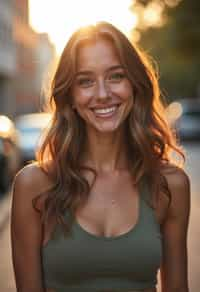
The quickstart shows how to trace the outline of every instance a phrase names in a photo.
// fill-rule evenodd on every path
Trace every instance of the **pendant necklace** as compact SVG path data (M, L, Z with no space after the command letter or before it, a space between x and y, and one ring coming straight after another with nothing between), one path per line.
M115 205L116 203L116 199L112 199L111 201L111 205Z

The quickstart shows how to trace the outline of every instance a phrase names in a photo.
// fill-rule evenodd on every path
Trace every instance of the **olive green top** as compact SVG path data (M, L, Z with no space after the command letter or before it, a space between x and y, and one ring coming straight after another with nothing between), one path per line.
M139 214L137 222L131 230L124 234L114 237L110 237L98 236L90 233L83 229L75 219L73 222L70 236L66 237L62 233L60 225L56 228L53 237L42 250L42 257L45 287L54 289L57 292L70 292L79 291L86 292L103 291L107 292L116 291L120 292L139 291L146 289L155 288L157 281L157 273L160 266L162 249L160 227L156 220L154 211L149 205L147 201L149 194L147 184L142 183L140 187L139 206ZM66 212L66 218L69 218L71 212Z

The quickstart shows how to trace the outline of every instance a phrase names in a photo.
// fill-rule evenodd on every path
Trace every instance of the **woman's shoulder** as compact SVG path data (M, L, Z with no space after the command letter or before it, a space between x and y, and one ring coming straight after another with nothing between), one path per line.
M171 205L177 208L177 207L181 207L181 205L189 205L190 199L190 180L188 175L184 169L180 167L176 166L172 164L169 164L162 168L162 173L164 176L167 182L168 188L170 192L171 196Z
M162 169L162 173L166 179L169 187L171 189L183 187L188 185L189 183L190 185L190 180L188 175L184 169L173 164L166 164Z
M22 185L26 188L31 188L32 190L39 189L43 190L42 189L47 187L50 183L50 181L47 175L40 165L39 164L35 162L28 165L27 165L20 170L19 171L16 175L14 181L15 184Z
M38 163L32 163L22 168L16 175L14 179L13 186L13 195L18 197L20 200L20 196L23 200L31 200L48 190L52 185L52 183L45 172L42 168Z

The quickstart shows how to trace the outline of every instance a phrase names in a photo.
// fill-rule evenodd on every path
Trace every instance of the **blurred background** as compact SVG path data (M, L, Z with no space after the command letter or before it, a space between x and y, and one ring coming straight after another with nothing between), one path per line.
M200 64L200 1L196 0L117 0L102 1L88 0L56 0L0 0L0 258L0 292L15 292L15 288L11 257L10 238L10 211L11 201L10 186L15 173L30 160L34 159L35 154L43 128L48 124L51 115L40 113L46 97L45 93L59 57L69 36L78 26L99 20L103 20L111 22L128 35L131 40L141 47L146 53L152 57L154 64L158 71L163 99L166 103L166 114L169 121L177 130L177 136L186 153L186 160L185 169L191 180L191 213L188 239L190 292L200 292L200 281L199 277L200 265L200 257L198 250L200 243L200 230L198 226L200 219L200 182L199 178L200 168L200 76L199 72Z

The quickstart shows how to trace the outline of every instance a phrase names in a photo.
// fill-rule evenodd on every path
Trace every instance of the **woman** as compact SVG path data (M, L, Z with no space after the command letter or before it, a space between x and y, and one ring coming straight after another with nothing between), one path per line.
M37 162L22 169L16 177L13 189L13 196L11 229L14 270L18 292L34 292L53 291L57 292L80 291L134 291L156 292L157 273L160 269L162 292L188 292L187 269L187 250L186 243L190 200L189 179L183 170L171 161L171 152L182 154L165 120L157 79L146 57L122 33L109 23L101 22L94 25L82 28L75 32L69 40L62 54L53 80L50 101L53 111L52 122L38 156Z

